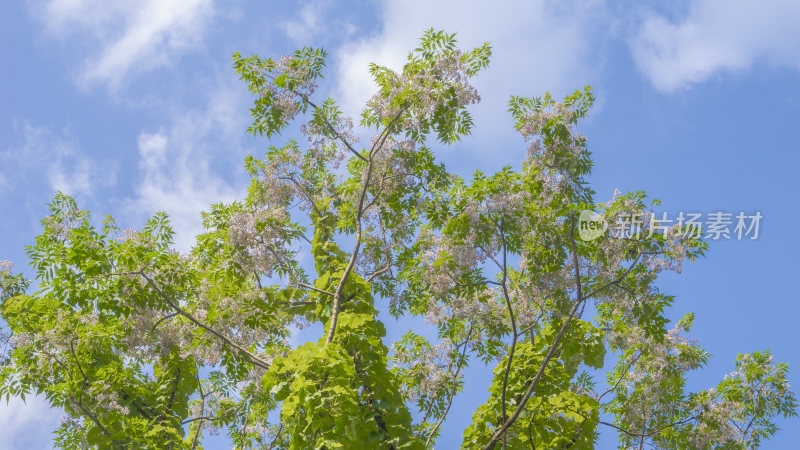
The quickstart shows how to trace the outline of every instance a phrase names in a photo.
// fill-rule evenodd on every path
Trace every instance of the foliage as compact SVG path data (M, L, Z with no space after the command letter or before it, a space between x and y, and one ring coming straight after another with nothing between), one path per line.
M469 133L474 123L467 107L480 99L468 80L488 65L491 50L487 44L467 52L457 49L454 35L430 30L400 72L376 65L369 67L378 88L361 115L361 127L374 133L369 144L359 148L352 122L331 99L315 102L314 92L325 65L326 52L307 48L277 60L234 54L234 67L255 96L250 133L278 139L297 116L307 143L290 140L269 147L264 159L246 158L252 181L244 201L214 205L203 215L205 230L186 255L170 248L173 233L166 215L160 212L140 230L121 230L109 216L99 226L67 196L57 195L29 254L35 280L11 274L9 262L0 267L0 313L7 324L0 370L0 395L6 398L40 394L67 414L54 442L62 448L201 448L202 437L224 430L238 448L432 449L470 364L496 364L488 398L465 427L463 448L592 448L602 425L619 434L620 447L747 448L758 446L776 432L775 416L796 416L796 403L787 381L788 368L765 351L739 355L734 372L712 389L688 393L686 374L705 365L710 355L686 336L693 320L690 314L671 328L665 314L672 300L654 286L658 274L704 254L707 244L684 228L644 221L638 234L586 241L576 238L577 215L583 210L596 210L610 222L632 214L649 216L652 205L642 192L616 195L607 203L596 203L586 180L593 165L585 138L574 130L595 99L587 87L557 102L549 94L538 98L512 97L508 105L516 128L528 144L528 155L520 170L509 166L491 175L477 171L470 180L448 173L427 142L454 143ZM409 331L390 350L384 342L386 329L377 316L376 297L397 317L421 316L437 330L435 339ZM321 324L325 332L315 341L292 345L292 332L311 323ZM594 375L611 358L604 388ZM584 314L591 301L597 314Z

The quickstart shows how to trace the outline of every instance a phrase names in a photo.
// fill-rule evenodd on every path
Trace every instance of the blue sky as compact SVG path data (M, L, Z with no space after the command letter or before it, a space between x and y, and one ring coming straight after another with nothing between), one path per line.
M599 101L582 128L597 163L591 180L601 202L615 190L645 190L669 212L762 212L759 239L713 241L708 257L661 281L663 291L678 296L670 317L696 312L694 335L714 356L707 369L690 377L692 388L704 389L732 370L736 353L772 347L777 359L791 363L793 380L800 379L797 290L792 285L800 271L800 182L797 177L800 149L795 133L800 122L800 3L795 0L703 0L670 2L538 1L492 4L476 1L341 2L326 0L297 3L199 0L152 0L109 2L102 0L41 0L0 3L0 258L14 261L16 270L27 271L23 246L31 243L55 190L67 192L98 217L110 212L120 224L136 227L156 211L168 211L178 232L177 245L186 250L200 225L199 212L211 203L243 198L247 180L241 161L246 154L261 154L267 141L246 135L250 97L229 66L232 51L278 57L302 45L322 46L331 52L321 94L337 97L346 111L356 115L372 90L365 66L370 60L397 68L426 27L456 31L464 48L489 40L494 46L493 64L476 82L484 101L474 109L477 127L472 136L456 146L437 149L437 155L453 170L468 174L478 167L488 173L506 164L520 164L526 147L512 130L505 104L509 95L565 94L591 83ZM60 421L60 414L36 399L0 405L1 448L48 448L49 433ZM440 448L454 448L473 409L487 397L487 370L478 364L467 372L467 390L455 403ZM780 424L783 429L765 448L789 448L800 439L797 420ZM409 325L389 321L390 336L401 335ZM615 442L607 431L601 439L602 448ZM224 448L225 442L216 438L208 448Z

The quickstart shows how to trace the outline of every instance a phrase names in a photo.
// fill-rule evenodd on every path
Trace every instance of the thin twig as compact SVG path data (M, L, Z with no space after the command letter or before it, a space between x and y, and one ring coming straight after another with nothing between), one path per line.
M391 269L391 266L392 265L388 264L370 274L366 280L367 282L371 282L375 277L384 273Z
M328 295L332 297L336 295L335 294L331 292L317 288L313 286L306 283L300 282L299 281L298 286L306 288L322 294Z

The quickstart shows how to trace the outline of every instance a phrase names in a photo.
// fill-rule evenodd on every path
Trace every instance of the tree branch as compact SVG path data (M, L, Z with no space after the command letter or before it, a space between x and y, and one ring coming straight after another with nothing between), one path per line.
M299 287L303 287L314 291L323 294L333 297L335 296L335 294L331 292L325 290L319 289L313 286L306 283L299 282L298 285Z
M172 302L154 282L143 270L139 271L116 273L116 275L136 274L142 276L148 283L162 298L166 303L176 311L176 313L186 318L199 327L205 330L215 336L226 344L235 349L250 360L255 365L263 369L268 370L270 366L268 362L260 358L232 341L220 333L201 322L192 315L181 308L175 303Z
M543 375L545 369L555 354L558 345L562 339L570 322L581 304L585 300L582 296L582 288L580 278L580 269L575 244L575 218L572 212L570 239L572 256L575 269L577 298L549 349L534 378L531 382L511 417L498 429L494 432L489 441L483 448L483 450L491 450L496 442L502 437L518 418Z
M368 154L367 164L364 183L360 196L355 220L356 226L355 244L348 263L337 287L334 299L331 316L331 321L326 340L326 345L331 343L334 337L339 313L341 300L345 284L353 268L360 249L362 237L362 218L365 199L368 191L374 165L373 157L376 150L382 147L389 135L390 128L405 110L401 109L381 134L372 146Z
M363 161L367 163L367 159L353 148L351 144L341 136L335 128L325 116L324 120L326 125L335 137L345 145L350 152ZM296 91L292 90L292 92L301 97L303 101L316 110L319 110L319 107L313 102L309 99L307 95L300 93Z
M697 419L698 416L693 416L679 421L673 422L658 428L648 433L639 433L630 431L620 427L614 424L603 421L598 421L598 425L599 424L605 425L614 428L623 433L629 436L634 437L642 438L642 439L655 436L662 431L666 429L687 423L693 420Z
M80 400L75 401L74 396L72 399L81 411L85 414L94 422L104 435L111 438L111 433L101 424L96 415L91 412L88 408L84 406ZM123 448L120 442L116 440L112 439L112 441L118 448Z
M386 265L370 274L365 281L370 282L376 277L390 270L391 269L391 265L390 264L386 264Z
M518 334L515 317L507 287L508 272L507 269L507 247L504 230L504 220L501 219L499 228L502 242L502 250L503 254L502 267L503 277L501 285L508 311L512 327L512 341L509 352L503 382L501 394L502 420L506 420L506 399L508 378L510 374L513 359L518 336ZM506 448L506 438L504 433L503 438L503 447Z

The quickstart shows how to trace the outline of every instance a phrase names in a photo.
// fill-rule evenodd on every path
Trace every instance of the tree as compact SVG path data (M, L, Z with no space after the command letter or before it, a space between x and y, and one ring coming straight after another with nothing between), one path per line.
M11 274L8 262L2 268L0 313L7 324L0 376L0 396L42 395L68 415L54 438L60 448L199 448L202 436L224 430L238 448L432 448L471 363L496 364L488 398L465 427L463 448L592 448L601 425L618 434L621 447L746 448L757 446L776 432L775 416L796 416L796 402L787 382L788 365L774 362L768 351L739 355L733 372L712 389L689 393L685 388L687 372L703 367L710 355L686 335L693 322L689 314L672 327L664 313L674 299L654 287L658 274L702 255L708 246L685 226L664 227L645 219L636 233L582 241L576 234L579 212L593 209L610 222L622 217L652 217L644 192L620 194L604 204L596 202L586 180L592 165L585 138L574 130L594 102L589 88L562 99L514 97L508 103L518 131L528 143L528 157L519 171L509 166L493 174L476 173L468 180L448 172L427 145L429 139L451 144L469 133L473 123L467 107L480 99L468 80L489 64L489 44L464 52L457 49L454 35L429 30L400 73L373 64L370 70L379 88L361 115L361 126L375 133L368 145L358 147L352 123L330 98L319 102L312 96L325 63L325 51L306 48L278 60L233 55L234 66L255 96L251 133L277 139L298 116L308 143L291 140L269 147L264 159L246 158L252 181L244 201L213 205L203 216L205 230L186 255L170 248L173 232L165 213L156 214L140 231L120 229L109 216L98 225L71 198L58 194L29 253L36 280ZM377 318L376 297L396 316L422 316L437 329L437 340L409 331L390 351L383 339L386 328ZM291 333L310 323L321 323L325 330L318 340L291 346ZM607 359L614 362L601 388L596 375ZM597 313L584 315L590 301Z

